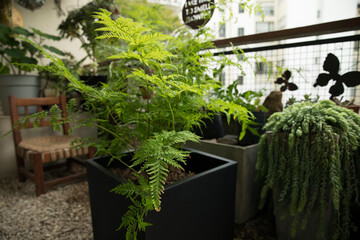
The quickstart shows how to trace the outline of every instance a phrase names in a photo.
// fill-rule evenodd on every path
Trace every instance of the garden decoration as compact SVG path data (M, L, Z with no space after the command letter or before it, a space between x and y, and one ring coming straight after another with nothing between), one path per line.
M267 118L271 116L274 113L283 111L282 96L282 92L280 91L272 91L265 99L263 105L265 107L268 109L266 116Z
M210 21L212 15L213 15L215 7L214 8L215 2L216 1L212 0L196 1L186 0L183 7L182 12L182 18L185 24L192 28L193 29L198 29L205 25L208 21Z
M351 214L352 208L359 205L359 180L360 167L358 159L358 153L360 145L360 116L352 111L338 106L332 100L323 100L316 103L305 102L293 104L280 113L275 113L269 118L265 128L269 133L262 136L259 145L258 161L256 166L259 176L266 177L261 194L261 207L265 202L267 194L272 190L274 200L275 214L279 213L282 217L277 218L276 224L279 239L290 239L289 235L295 237L304 233L308 227L315 231L310 233L311 239L349 239L351 228ZM277 227L290 222L289 229L283 230ZM284 232L291 233L286 237ZM300 237L296 239L310 239Z
M320 73L317 78L315 83L313 86L315 87L320 86L322 87L328 84L330 80L334 80L335 84L329 88L329 93L331 94L330 99L339 96L344 93L344 88L343 83L348 87L354 87L360 84L360 71L354 71L348 72L342 75L339 74L340 67L340 63L338 58L333 54L329 53L326 58L323 65L323 69L329 73Z
M96 126L99 130L98 138L88 143L97 146L97 156L109 156L109 160L113 162L119 162L130 168L137 180L127 182L116 187L113 191L127 197L132 203L121 221L121 227L127 230L126 239L135 239L139 231L144 231L150 224L144 221L146 214L153 210L160 211L163 193L170 166L182 169L190 152L182 150L181 146L187 141L198 141L199 137L189 131L195 126L200 126L201 119L210 118L215 114L224 113L229 119L232 114L241 124L249 122L248 110L244 107L217 99L206 99L207 94L214 86L212 79L204 73L210 71L206 61L200 61L198 54L197 47L203 47L202 42L194 37L186 39L179 36L175 38L152 30L133 20L122 17L112 20L109 11L102 9L93 15L102 26L96 30L102 33L97 39L116 39L124 41L125 48L109 58L127 62L137 62L136 67L130 68L124 64L122 68L115 69L120 76L105 84L99 89L85 84L70 72L59 58L48 54L40 48L39 49L53 62L54 66L36 66L24 64L23 67L31 67L50 71L67 78L71 87L83 94L85 107L90 113L91 118L74 125L79 126L85 125ZM151 90L153 94L149 98L143 99L140 92L141 87ZM130 164L122 160L123 155L130 150L134 150ZM142 176L143 171L148 174L149 178Z
M286 84L280 87L280 91L284 92L284 91L288 90L290 91L294 91L298 89L298 86L294 83L289 82L289 80L291 76L291 71L287 70L282 74L282 77L278 78L275 82L275 83L280 85L281 84Z

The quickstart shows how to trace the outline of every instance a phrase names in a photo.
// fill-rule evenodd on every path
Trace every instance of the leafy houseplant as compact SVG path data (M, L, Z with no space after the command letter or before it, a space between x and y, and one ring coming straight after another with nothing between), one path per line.
M199 125L200 119L222 111L226 116L234 115L241 122L249 121L247 111L244 107L217 99L206 100L205 97L214 85L210 78L204 78L204 74L208 69L205 61L190 62L183 51L189 50L189 42L156 32L130 19L120 17L113 21L110 16L112 14L105 9L95 13L96 23L104 25L96 30L102 32L98 39L114 38L126 42L126 49L109 58L122 61L137 63L130 66L117 69L119 78L113 78L100 89L89 86L78 80L65 66L60 59L43 52L53 62L55 66L32 66L24 64L25 67L33 67L54 72L67 78L74 89L82 93L85 101L84 105L91 115L90 119L80 122L80 126L85 125L96 126L99 130L98 138L84 144L91 144L96 146L98 156L108 156L109 162L119 162L128 167L137 180L130 180L116 187L112 191L127 197L132 204L122 218L120 228L126 228L126 239L136 239L139 231L144 231L150 224L144 221L148 213L153 210L160 211L166 179L169 174L171 168L183 169L189 153L180 148L187 141L199 141L198 137L189 131L194 126ZM231 200L232 194L230 190L226 195L230 195L230 212L225 210L228 220L233 221L233 212ZM141 89L149 90L152 94L144 99L141 94ZM125 161L124 154L132 150L130 162ZM234 184L236 171L235 164L228 163L234 168L229 175L234 176ZM188 39L195 46L203 46L192 38ZM192 52L193 57L197 56L197 52ZM148 178L141 174L146 173ZM230 179L230 189L232 184Z
M29 39L34 42L41 47L50 51L60 56L64 56L66 54L55 47L44 44L45 39L46 40L60 41L60 37L41 32L40 30L33 28L29 30L19 27L11 28L5 25L0 24L0 40L1 44L0 53L1 60L0 71L1 74L25 74L19 66L13 63L23 63L36 64L38 63L38 59L42 57L41 52L35 47L28 42L23 40L16 39L15 36L20 36L26 39Z
M66 19L62 21L58 27L61 37L71 39L78 39L81 43L81 48L86 52L86 57L78 62L81 63L87 59L91 62L87 66L80 69L79 67L80 75L89 76L93 76L98 75L98 66L100 62L104 59L102 55L97 53L100 45L100 41L95 38L100 35L95 30L97 27L93 20L92 13L101 8L106 9L110 11L110 9L114 10L113 8L114 0L94 0L96 1L91 1L80 8L70 11Z
M349 101L350 100L344 100L343 102L343 97L342 97L339 99L335 97L331 100L333 101L339 106L344 107L350 109L352 109L354 112L359 113L359 110L360 106L357 104L355 104L355 99L353 99Z
M37 64L39 59L41 60L42 56L41 51L29 43L25 39L30 39L44 48L60 56L64 56L64 53L55 47L44 44L45 40L50 40L57 41L61 39L60 37L44 33L37 29L33 28L29 30L19 27L11 28L0 23L0 80L1 100L3 107L4 114L9 114L8 103L7 97L12 94L23 97L36 97L39 95L40 85L40 79L38 76L30 75L26 75L26 70L20 68L17 64L22 63ZM21 36L23 39L16 38L15 36Z
M238 105L245 107L249 112L249 118L251 121L245 124L238 125L238 123L234 121L229 123L230 127L225 132L238 135L241 140L238 144L245 146L257 143L261 134L263 133L261 129L264 125L266 120L265 114L267 111L266 107L260 104L260 99L263 95L263 90L257 91L250 91L240 92L237 87L240 81L237 80L225 88L219 88L215 89L215 96L223 100L228 102L232 102ZM237 130L231 130L235 128ZM243 136L240 135L242 132Z
M289 239L290 235L299 239L349 239L351 227L352 208L359 205L359 170L358 154L360 143L360 117L352 111L338 106L330 100L322 100L315 104L309 102L297 103L288 107L281 113L275 113L269 118L265 128L272 133L262 136L259 145L258 161L256 167L260 175L265 177L265 181L261 195L263 205L270 190L272 190L276 215L281 214L283 218L277 217L277 230L279 239ZM291 218L291 224L288 229L281 229L281 225L285 224L284 216ZM306 228L313 228L314 232L304 236Z

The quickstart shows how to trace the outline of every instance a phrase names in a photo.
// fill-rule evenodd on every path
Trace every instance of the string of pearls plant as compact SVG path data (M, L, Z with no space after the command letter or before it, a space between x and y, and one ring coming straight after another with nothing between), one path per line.
M287 205L288 214L292 216L291 231L292 238L296 236L297 226L303 229L307 225L309 216L314 209L319 207L319 212L317 238L323 240L326 236L326 212L329 207L333 210L333 217L330 224L332 239L348 239L351 227L351 209L355 204L359 205L359 166L358 157L360 142L360 116L351 110L338 106L330 100L323 100L316 103L302 102L288 107L284 112L272 114L265 126L266 130L271 132L262 136L259 145L259 152L257 165L258 177L264 177L264 183L261 195L261 208L265 204L268 193L272 190L274 201Z

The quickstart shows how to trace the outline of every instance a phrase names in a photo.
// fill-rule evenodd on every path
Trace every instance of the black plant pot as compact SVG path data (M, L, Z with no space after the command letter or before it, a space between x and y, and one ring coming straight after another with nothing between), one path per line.
M189 149L192 153L185 168L198 174L193 175L176 183L166 186L164 194L162 198L162 206L160 212L152 212L147 216L146 221L154 224L147 229L145 233L141 233L138 239L147 240L233 240L235 190L237 163L233 161L213 155ZM104 158L95 158L87 161L87 167L90 199L94 238L96 240L101 240L124 239L124 231L115 231L121 222L121 218L128 208L129 201L122 196L109 192L113 188L124 181L118 176L112 173L105 167L108 163L108 159ZM114 161L111 165L115 168L119 163Z
M214 115L212 119L204 119L203 122L204 122L201 126L201 128L195 128L194 133L201 137L203 138L201 139L213 139L220 138L224 136L224 129L221 117L220 115Z
M80 80L84 82L86 85L94 87L99 88L102 86L102 83L107 83L107 76L105 75L81 75L80 78ZM83 109L83 105L85 102L86 101L82 98L82 94L79 92L75 90L72 90L67 97L70 98L75 98L79 109L85 110L87 109Z
M258 123L256 124L258 125L253 125L250 127L256 128L259 134L260 135L261 135L265 132L263 129L264 126L266 122L266 112L252 112L252 113L255 117L256 118L254 122ZM259 136L255 135L248 130L247 129L244 138L241 140L240 140L238 144L241 146L247 146L251 145L256 144L259 142L260 138ZM239 123L238 125L238 129L237 136L239 136L241 132L242 128L242 127Z
M93 75L95 76L89 75L81 75L80 78L80 80L84 81L86 85L100 87L101 85L101 83L106 83L107 81L107 76L105 75Z

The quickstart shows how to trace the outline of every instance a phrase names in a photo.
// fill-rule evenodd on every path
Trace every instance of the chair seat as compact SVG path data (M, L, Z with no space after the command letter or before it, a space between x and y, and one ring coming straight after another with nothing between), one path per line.
M38 137L26 139L21 141L18 146L17 153L22 157L28 160L31 160L30 155L33 154L41 154L42 162L49 162L65 158L76 157L76 156L88 154L88 147L83 147L71 146L71 142L77 139L77 137L65 135L60 136L50 136Z

